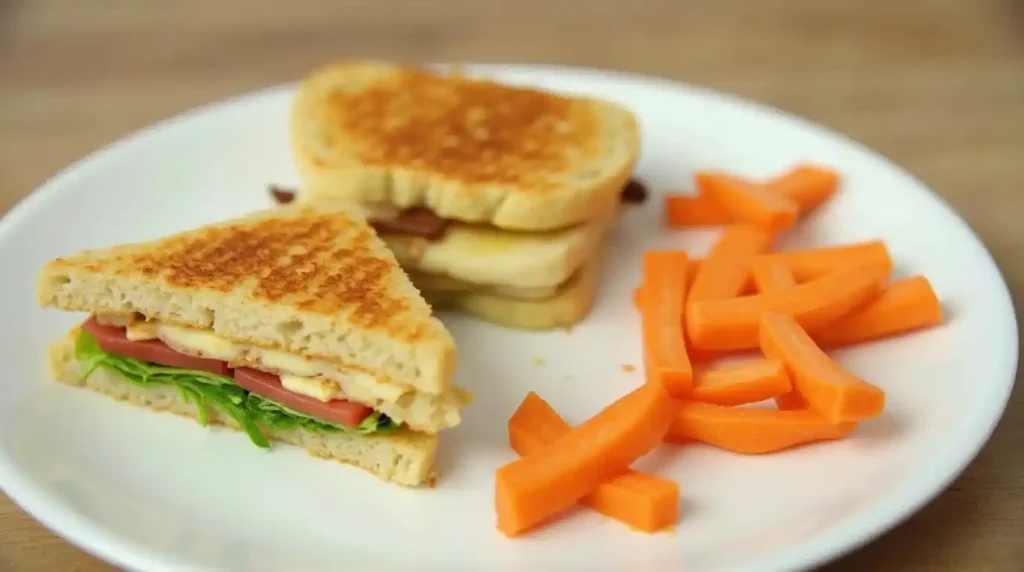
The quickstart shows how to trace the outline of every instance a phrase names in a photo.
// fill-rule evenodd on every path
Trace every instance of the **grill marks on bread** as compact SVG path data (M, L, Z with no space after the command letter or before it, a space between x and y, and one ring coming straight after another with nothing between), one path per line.
M287 304L300 310L327 314L346 308L350 310L349 321L354 325L368 329L388 327L389 318L408 310L408 300L390 295L389 289L394 263L381 257L374 249L375 238L368 226L340 212L321 214L300 211L300 217L256 219L223 226L211 227L200 233L189 233L161 241L161 247L137 254L123 262L149 278L159 277L170 285L181 288L246 293L254 299ZM418 327L404 333L411 338L421 335Z
M338 126L361 142L354 151L363 164L389 166L400 164L411 170L437 172L459 182L521 185L537 193L552 188L550 177L579 162L575 154L584 155L593 152L600 120L588 103L536 90L511 87L488 81L438 75L412 68L400 68L390 77L364 89L355 90L335 89L326 100L322 109L324 124Z

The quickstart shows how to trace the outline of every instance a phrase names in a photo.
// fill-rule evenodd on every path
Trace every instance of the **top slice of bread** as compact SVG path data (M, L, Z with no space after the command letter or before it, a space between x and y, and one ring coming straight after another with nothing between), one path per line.
M439 394L449 389L457 358L454 340L359 212L338 207L328 209L295 205L267 210L153 241L86 251L47 263L41 273L37 289L39 305L73 311L137 312L149 318L187 327L206 329L235 342L279 350L337 363L425 393Z
M302 84L291 111L292 150L303 184L301 193L370 204L387 204L403 208L423 205L446 219L488 224L510 230L536 231L567 227L590 219L607 210L630 178L640 150L639 128L634 114L614 103L501 84L381 62L357 61L327 66L312 73Z

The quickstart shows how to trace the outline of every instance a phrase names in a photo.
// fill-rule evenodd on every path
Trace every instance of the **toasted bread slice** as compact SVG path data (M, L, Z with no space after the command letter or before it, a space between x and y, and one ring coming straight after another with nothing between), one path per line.
M534 231L567 227L594 218L616 200L632 172L640 150L639 125L632 112L614 103L506 85L469 77L441 75L422 69L379 62L357 61L323 67L305 79L293 104L291 119L292 152L303 183L302 194L348 199L362 203L405 207L424 206L446 219L488 224L504 229Z
M302 204L268 210L150 242L87 251L47 263L40 276L37 292L39 305L73 311L136 312L160 322L209 331L232 342L272 349L361 370L383 381L434 395L448 391L457 358L455 342L360 213L342 208L316 209Z
M573 326L583 320L592 310L597 290L597 277L600 267L600 256L595 255L567 282L558 288L552 297L545 299L522 299L480 290L470 291L432 291L423 286L423 296L437 308L453 308L503 326L521 329L539 330Z
M383 480L406 486L417 486L431 482L438 440L437 436L400 429L388 434L361 435L353 432L312 433L300 428L277 430L263 428L268 439L304 448L313 456L355 465L374 474ZM186 403L177 389L171 386L140 386L127 382L111 369L99 368L83 379L81 365L74 357L74 346L77 327L69 335L53 344L49 351L49 367L54 378L64 384L85 387L121 401L158 411L167 411L187 417L199 418L196 403ZM207 410L208 423L239 429L237 422L219 409L212 407Z

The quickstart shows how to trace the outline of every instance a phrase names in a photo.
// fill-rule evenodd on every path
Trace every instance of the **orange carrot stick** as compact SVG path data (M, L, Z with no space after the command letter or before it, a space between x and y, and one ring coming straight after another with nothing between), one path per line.
M700 193L731 215L738 221L760 226L770 229L779 230L791 227L796 221L800 209L796 202L764 185L754 183L723 173L702 172L695 175L696 185Z
M727 406L731 406L758 402L788 393L793 388L782 363L776 360L758 360L752 362L700 371L695 376L694 387L689 399L701 402Z
M672 227L716 226L730 224L736 221L734 217L703 195L690 195L670 194L665 197L664 209L667 224Z
M796 390L793 390L775 398L776 405L779 410L801 410L808 409L809 405L799 394Z
M784 263L774 259L759 259L751 261L750 270L753 281L758 291L763 293L786 289L795 286L797 283L792 273Z
M661 385L673 396L683 396L689 393L692 386L692 367L686 348L684 336L684 315L686 292L686 271L688 257L685 251L649 251L644 253L643 261L642 334L646 378L648 382Z
M654 448L664 436L678 406L659 385L645 384L615 402L590 419L548 445L497 470L495 480L495 504L498 530L509 536L514 536L569 508L604 482L624 472L634 461Z
M880 416L885 406L885 393L879 388L857 377L843 368L823 352L793 317L776 313L766 313L761 317L760 345L766 356L783 361L796 390L812 409L824 416L831 424Z
M781 263L789 268L797 282L803 282L820 277L840 267L854 265L876 269L888 274L892 272L893 263L887 247L880 239L871 241L830 247L767 253L757 256L752 264L762 263L769 260Z
M774 238L772 232L748 225L733 225L727 227L711 249L696 275L689 296L690 300L695 301L731 298L740 294L750 281L750 261L767 250L771 245Z
M604 515L622 522L628 526L647 532L654 532L675 523L678 519L679 499L679 488L676 482L628 469L623 473L605 481L580 501ZM508 428L511 447L521 456L527 456L569 433L571 428L548 403L535 393L530 392L509 420Z
M686 271L687 275L687 291L689 291L703 263L703 259L690 259L687 265ZM637 286L633 292L633 301L638 310L641 306L642 286Z
M666 441L677 443L698 441L741 454L761 454L773 452L812 442L839 439L849 434L856 426L855 422L831 423L814 411L783 411L771 409L731 407L695 402L685 402L679 409L666 436Z
M880 295L812 336L819 345L831 348L863 342L941 324L944 319L943 311L939 301L927 278L919 275L894 282L887 286Z
M883 276L876 270L852 266L837 270L821 278L783 290L722 300L691 301L686 311L687 338L694 347L703 350L736 350L757 348L760 316L767 312L776 312L793 315L801 326L812 332L818 332L870 299L880 291Z
M766 185L773 190L791 199L799 205L801 214L806 214L814 210L823 202L832 196L838 187L838 175L836 171L818 165L800 164L780 176L769 181Z

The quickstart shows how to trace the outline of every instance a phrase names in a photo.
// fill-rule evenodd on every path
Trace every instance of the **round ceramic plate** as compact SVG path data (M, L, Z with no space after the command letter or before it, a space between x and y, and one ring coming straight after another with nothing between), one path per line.
M635 110L643 125L643 154L638 175L654 188L688 189L694 169L724 169L759 178L775 174L801 159L836 166L846 181L838 194L783 241L786 248L884 238L901 275L923 274L931 280L950 318L943 327L839 352L841 363L888 392L887 412L844 440L761 457L744 457L701 446L661 448L635 465L681 483L681 521L669 532L646 535L584 510L514 541L494 530L493 479L495 469L512 459L504 422L529 390L538 391L572 422L578 422L642 382L640 366L639 320L631 301L644 249L673 246L703 255L716 233L672 231L662 225L658 196L625 214L612 235L594 312L572 332L529 333L505 329L464 316L443 314L461 349L458 382L478 395L460 427L445 434L438 464L442 477L437 489L417 491L386 485L357 470L309 457L285 446L263 452L232 430L202 429L193 421L130 407L93 393L52 383L44 364L45 348L82 316L36 309L33 292L36 273L46 260L88 247L147 239L269 206L268 183L297 184L289 153L286 117L294 86L266 90L180 115L111 146L63 172L11 212L0 225L0 300L5 331L0 357L5 369L0 391L0 481L6 494L54 531L102 558L132 569L332 570L349 568L474 570L579 569L793 570L831 559L892 526L938 493L976 454L1001 415L1013 382L1017 358L1017 330L1008 291L987 251L962 220L920 182L876 154L844 138L773 109L681 84L611 73L551 67L473 66L469 72L616 100Z

